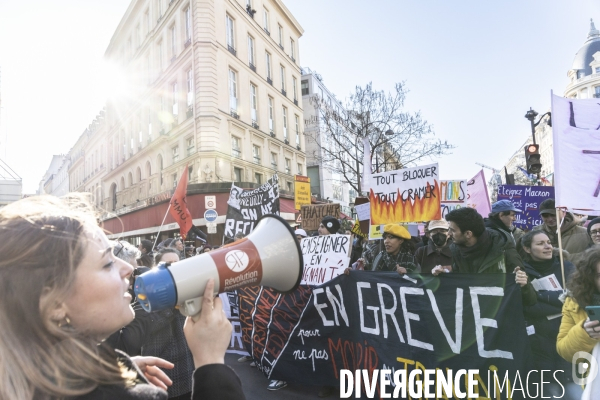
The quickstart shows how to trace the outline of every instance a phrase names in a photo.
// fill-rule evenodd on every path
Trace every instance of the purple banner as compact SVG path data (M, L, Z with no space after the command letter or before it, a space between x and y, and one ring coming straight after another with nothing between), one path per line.
M543 222L539 213L539 206L541 202L549 198L554 198L554 187L548 186L528 186L506 185L499 185L497 200L508 200L512 201L515 207L523 211L522 213L517 213L514 225L519 228L525 230L532 230L535 226L543 224Z

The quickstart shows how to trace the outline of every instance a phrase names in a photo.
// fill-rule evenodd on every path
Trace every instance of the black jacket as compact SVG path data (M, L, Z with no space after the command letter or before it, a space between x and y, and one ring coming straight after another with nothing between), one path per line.
M244 400L245 398L239 378L231 368L223 364L211 364L198 368L193 375L193 392L191 400L211 399L228 400ZM136 385L131 387L126 387L118 385L102 385L86 395L75 397L74 400L112 400L116 399L123 400L167 400L168 397L167 392L148 383L148 382L142 373L126 354L119 352L121 356L120 359L127 367L137 372L138 376Z
M561 323L562 317L562 309L563 303L559 300L559 296L564 292L560 291L542 291L536 292L537 298L537 304L529 306L524 306L524 314L528 326L533 325L535 333L529 336L532 351L534 358L532 368L540 370L543 369L562 369L566 371L570 371L570 367L556 351L556 347L557 337ZM525 271L531 280L540 278L554 274L564 289L565 287L562 277L559 258L556 255L553 260L552 271L541 274L531 263L525 262ZM565 274L567 281L575 269L574 265L564 260ZM550 319L546 317L559 315L561 316Z
M452 254L448 243L441 248L437 248L431 239L428 244L417 249L415 255L416 262L421 266L421 273L430 273L433 268L438 265L452 265Z

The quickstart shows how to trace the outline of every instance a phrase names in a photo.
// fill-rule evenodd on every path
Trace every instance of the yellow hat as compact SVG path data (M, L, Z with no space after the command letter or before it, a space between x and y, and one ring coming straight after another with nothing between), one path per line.
M395 224L388 224L384 226L384 233L388 233L400 238L408 240L411 239L411 236L407 229L402 226Z

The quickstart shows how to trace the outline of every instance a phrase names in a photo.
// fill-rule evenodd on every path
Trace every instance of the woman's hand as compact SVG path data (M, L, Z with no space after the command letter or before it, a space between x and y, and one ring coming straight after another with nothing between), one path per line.
M590 338L598 340L600 339L600 322L595 320L591 321L587 318L583 325L583 327L587 333L590 337Z
M452 267L450 266L446 266L436 265L431 271L432 275L436 276L442 273L448 273L452 271Z
M142 372L150 383L165 390L172 385L171 379L160 368L173 369L175 365L161 358L155 357L135 356L137 357L131 357L132 360Z
M405 274L407 273L407 269L397 264L396 267L396 271L401 275Z
M365 262L364 258L359 258L356 262L356 270L364 270Z
M193 356L195 369L208 364L223 364L225 353L230 343L232 330L232 326L225 314L219 297L214 298L214 279L210 279L207 283L202 301L202 307L199 318L195 321L192 317L188 317L184 325L184 332L188 345Z
M524 287L528 282L527 274L523 271L521 271L520 267L516 267L514 271L516 275L515 276L515 282L521 286L522 287Z
M345 275L349 275L349 274L351 270L352 269L348 267L346 268L345 269L343 273Z

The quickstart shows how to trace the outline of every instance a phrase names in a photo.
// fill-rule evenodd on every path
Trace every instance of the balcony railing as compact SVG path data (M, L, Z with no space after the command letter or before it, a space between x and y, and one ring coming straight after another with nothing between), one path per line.
M267 83L271 85L273 85L273 82L271 78L269 77L267 77Z
M184 46L184 48L187 48L191 43L191 38L189 38L185 41Z
M236 53L235 47L234 49L231 45L228 45L228 51L234 55L235 56L237 56Z
M258 125L257 121L253 120L252 123L252 127L256 129L259 129L259 125Z
M190 108L189 106L186 112L186 118L190 118L193 117L193 109L190 105Z
M593 96L595 98L600 98L600 93L594 93Z
M261 164L261 158L257 156L255 156L253 157L254 163L259 164Z
M263 28L266 34L270 36L270 31L265 27Z
M296 99L293 100L294 104L294 105L298 106L298 100Z
M255 72L256 72L256 67L253 63L249 62L249 66L252 71Z
M287 97L287 95L286 90L282 88L281 91L282 94Z
M232 148L232 156L236 158L241 158L241 152L239 148Z
M236 110L231 109L230 111L230 115L235 118L238 119L240 118L236 111Z

